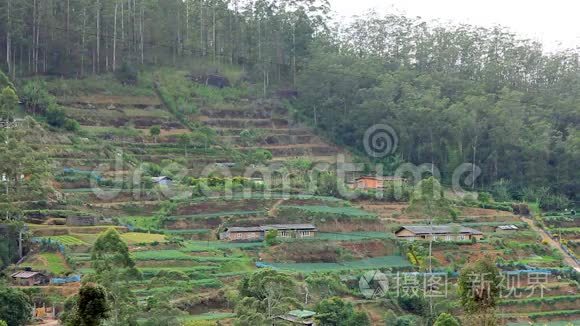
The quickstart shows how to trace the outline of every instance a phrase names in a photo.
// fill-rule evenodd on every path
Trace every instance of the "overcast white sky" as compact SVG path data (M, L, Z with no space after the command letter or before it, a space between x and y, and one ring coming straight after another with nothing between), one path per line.
M525 37L540 41L544 44L545 50L550 51L568 48L574 48L580 45L580 0L329 0L332 8L339 17L347 17L365 12L370 9L375 9L379 12L403 13L412 16L419 16L429 20L435 19L443 21L451 21L485 26L502 25L509 27L512 31Z

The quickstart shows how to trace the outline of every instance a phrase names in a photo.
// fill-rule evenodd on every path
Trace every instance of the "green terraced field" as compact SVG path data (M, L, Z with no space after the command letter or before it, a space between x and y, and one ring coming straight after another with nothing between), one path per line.
M555 321L550 321L549 324L551 326L571 326L569 325L576 326L580 326L580 319L576 319L578 320ZM540 322L536 324L531 324L528 322L523 322L519 323L509 323L506 325L511 326L535 326L533 325L540 326L547 325L547 323L544 323Z
M195 252L212 250L217 249L233 249L237 248L241 249L245 249L260 248L266 245L262 242L236 243L229 242L215 241L188 241L183 248L180 249L180 251L187 252Z
M153 250L151 251L141 251L132 253L135 259L143 261L146 260L151 260L155 261L164 260L193 260L193 257L182 252L177 250Z
M66 273L72 271L66 263L63 256L61 254L52 252L44 252L31 257L21 264L23 266L30 267L34 270L40 270L46 271L54 275L62 275Z
M356 217L371 217L375 215L365 211L357 208L351 207L341 207L319 206L289 206L283 205L279 208L287 208L296 209L313 213L334 214L340 215L344 215Z
M157 274L160 270L171 271L178 271L186 273L205 272L210 272L215 271L221 268L218 266L172 266L168 267L138 267L145 277L151 277ZM83 274L89 274L94 273L94 269L90 268L82 268L78 271Z
M182 318L181 320L186 322L189 321L196 321L213 320L217 320L230 318L234 318L236 315L235 313L215 312L211 312L209 313L205 313L198 315L190 316Z
M168 220L191 219L205 219L217 217L232 216L254 216L267 213L264 211L233 211L229 212L227 211L225 212L214 213L206 214L187 215L175 216L171 216L164 219Z
M309 240L314 240L347 241L367 240L378 239L394 239L394 235L390 233L384 232L374 232L370 231L368 232L347 232L343 233L329 232L318 232L315 238L311 239L299 239L300 241Z
M130 244L143 243L164 242L166 241L165 236L166 235L160 234L146 233L132 232L129 232L121 234L121 238L125 240L126 242Z
M40 239L44 239L52 241L58 242L66 246L68 246L87 245L87 243L73 236L67 235L62 235L58 236L54 236L40 237Z
M248 260L244 257L220 256L194 256L186 254L182 251L174 250L150 250L146 251L132 252L135 259L139 261L152 261L175 260L188 260L198 262L216 262L239 261Z
M123 217L118 217L119 223L126 225L131 225L138 228L145 229L150 229L154 230L159 228L159 216L125 216Z
M391 267L403 267L412 266L401 256L385 256L381 257L369 258L361 260L338 263L266 263L277 269L308 273L315 272L334 271L357 270L386 268Z
M235 201L239 200L260 199L289 199L312 200L317 200L333 202L345 202L344 200L339 198L326 196L307 195L281 194L277 193L265 194L257 193L253 193L249 195L243 194L234 194L229 198L225 199L219 196L212 196L197 198L175 201L180 203L195 202L203 202L211 200L216 200Z

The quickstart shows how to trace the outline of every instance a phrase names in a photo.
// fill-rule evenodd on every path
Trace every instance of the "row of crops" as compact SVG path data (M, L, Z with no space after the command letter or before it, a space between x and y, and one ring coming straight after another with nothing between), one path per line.
M268 263L263 265L266 267L272 267L276 269L306 273L319 272L331 272L353 270L378 269L391 268L411 268L410 263L401 256L385 256L381 257L376 257L359 260L333 263Z

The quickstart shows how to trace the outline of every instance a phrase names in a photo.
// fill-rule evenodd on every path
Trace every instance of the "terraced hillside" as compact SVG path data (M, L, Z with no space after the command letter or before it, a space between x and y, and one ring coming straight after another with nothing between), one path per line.
M238 107L225 109L211 108L201 110L199 120L216 131L221 141L243 151L248 151L260 148L268 150L272 153L274 161L283 161L288 158L295 157L307 157L313 161L330 162L336 162L336 154L340 153L336 147L328 144L315 135L311 130L296 125L292 122L288 111L281 102L276 101L258 102L242 104Z
M80 89L62 88L67 82L62 80L48 82L67 116L82 124L78 132L37 128L36 135L54 164L50 166L54 195L48 201L17 203L31 237L33 250L14 269L32 268L59 277L78 275L84 277L98 273L90 252L98 238L115 228L143 278L128 280L128 292L135 297L136 317L144 323L150 316L150 305L155 302L171 302L171 317L182 323L231 324L236 317L234 306L240 280L265 268L290 274L308 295L320 300L327 290L367 312L375 325L385 324L385 305L401 315L409 313L394 296L381 301L366 300L358 282L367 271L426 273L427 244L421 241L412 243L395 238L394 231L404 225L457 223L483 232L483 239L475 241L434 241L432 247L432 269L449 276L451 295L438 303L458 316L462 315L454 286L462 267L485 256L492 257L502 270L516 272L549 270L550 277L544 297L537 295L506 298L497 309L504 323L579 320L577 285L561 254L543 241L539 233L501 203L496 206L505 210L478 208L479 202L446 201L450 209L431 214L412 206L413 202L388 202L381 200L349 200L337 198L333 188L322 194L303 194L305 184L298 181L290 193L266 192L260 182L238 177L247 167L261 163L292 163L293 158L305 158L310 167L316 161L332 162L340 150L327 144L307 129L293 123L291 109L280 99L259 100L251 95L251 85L221 89L191 82L183 71L172 70L144 76L144 82L132 87L120 86L109 76L89 83ZM228 227L249 227L270 224L315 224L317 232L314 238L280 238L267 242L240 242L219 240L219 235ZM52 285L37 287L61 309L65 299L76 292L80 285L75 282L55 289ZM548 229L562 231L562 239L573 242L577 220L566 217L545 220ZM232 176L207 175L209 192L200 193L200 173L208 167L229 166ZM169 174L174 179L170 185L153 184L152 177ZM253 153L267 149L273 156L261 162L252 159ZM333 279L337 288L317 287L316 278ZM515 225L520 229L510 233L498 231L496 226ZM231 194L223 192L226 182L236 183ZM102 87L103 81L121 89L122 93ZM521 284L522 292L530 284ZM151 131L158 126L159 133Z

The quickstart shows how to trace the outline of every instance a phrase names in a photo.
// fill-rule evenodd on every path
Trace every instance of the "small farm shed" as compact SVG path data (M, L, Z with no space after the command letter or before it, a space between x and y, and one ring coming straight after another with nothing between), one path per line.
M477 230L471 228L455 225L439 225L435 226L423 225L414 225L410 226L402 226L395 232L396 238L407 240L430 240L432 235L434 240L448 241L465 240L475 239L479 240L483 237L483 233Z
M28 271L21 271L11 274L11 277L14 283L21 286L28 286L41 285L49 283L49 277L44 274L40 272Z
M265 232L272 230L278 230L278 237L285 238L302 238L315 237L317 230L316 226L309 224L276 224L274 225L266 225L262 226Z
M259 241L263 240L264 236L264 230L259 226L254 226L250 227L231 227L227 228L223 234L221 235L221 239L232 241Z
M273 225L268 225L245 227L232 227L226 228L224 232L220 234L220 239L232 241L260 241L264 240L266 233L271 230L277 230L279 238L304 238L315 237L317 230L316 226L309 224L271 224Z
M315 312L306 310L292 310L286 314L275 317L278 319L284 320L292 324L301 325L305 325L312 326L316 324L313 318L316 314Z
M400 177L392 176L363 176L356 178L354 185L356 189L362 190L373 189L383 189L386 185L397 182L406 182L406 179Z

